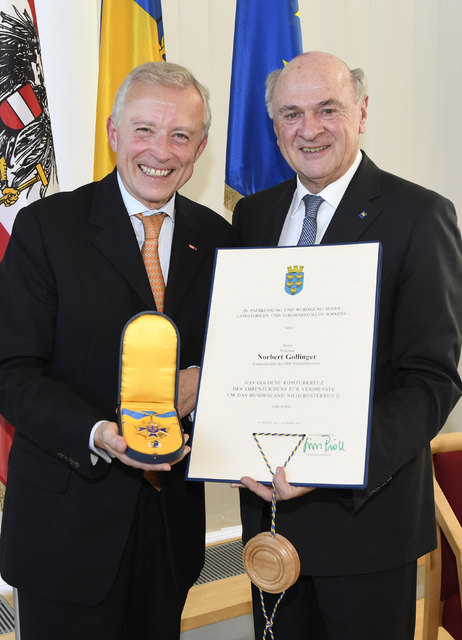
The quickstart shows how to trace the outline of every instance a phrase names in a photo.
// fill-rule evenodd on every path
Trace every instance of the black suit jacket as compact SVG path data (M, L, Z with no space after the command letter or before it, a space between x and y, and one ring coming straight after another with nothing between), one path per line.
M429 442L441 428L461 393L461 383L457 370L461 339L462 311L462 248L454 207L448 200L435 193L380 170L363 154L362 162L350 183L323 238L322 243L381 241L383 248L382 271L368 485L367 489L361 491L317 489L307 496L277 505L276 530L290 539L300 554L303 573L307 575L345 575L393 568L417 558L435 546L433 493ZM292 180L242 200L236 206L233 221L244 246L276 246L297 184ZM245 540L260 531L262 502L248 491L241 491L241 501Z
M114 420L117 401L120 338L123 327L130 317L145 310L156 310L141 254L113 172L100 182L90 184L70 193L56 194L33 204L18 214L4 260L0 266L0 411L16 428L10 458L0 551L0 570L7 583L50 599L91 605L104 598L114 580L132 521L142 478L141 471L124 466L115 460L109 465L101 459L93 467L87 447L92 426L101 419ZM216 213L177 194L175 224L164 311L175 323L180 333L180 368L200 364L215 247L235 245L235 234L230 225ZM202 484L184 482L185 463L180 463L164 476L163 502L175 575L179 586L186 589L194 582L202 566L204 547L204 505ZM189 420L182 421L188 430Z

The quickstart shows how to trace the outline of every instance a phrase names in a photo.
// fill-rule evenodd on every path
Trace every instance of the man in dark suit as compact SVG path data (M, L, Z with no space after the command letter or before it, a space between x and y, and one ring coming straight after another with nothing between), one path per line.
M210 117L207 91L185 68L169 63L149 63L136 68L120 87L107 128L110 144L117 153L117 168L101 181L36 202L18 214L5 257L0 267L0 411L16 428L10 459L1 541L1 573L6 581L18 588L22 640L107 639L178 639L180 618L187 592L198 576L203 562L205 536L203 486L184 482L185 463L151 465L138 463L125 455L126 442L118 433L116 421L120 339L123 326L135 314L156 308L140 250L144 240L143 222L135 214L166 213L159 236L159 257L166 285L164 313L174 321L180 334L180 363L178 407L184 429L190 429L189 415L194 407L215 249L235 244L233 228L218 214L176 193L192 174L194 164L206 146ZM144 480L143 471L159 471L160 491Z
M285 594L275 614L274 633L278 640L413 640L416 590L416 560L435 546L435 535L430 440L438 433L462 392L457 367L460 351L462 316L462 249L454 206L448 200L435 193L380 170L359 148L360 134L365 131L368 102L362 70L351 71L342 61L326 53L313 52L294 58L283 70L272 73L267 80L267 104L282 155L297 174L297 178L238 201L233 220L244 246L297 245L304 225L305 207L303 199L307 194L322 196L315 227L316 244L380 241L383 247L382 276L370 449L368 487L360 490L297 487L288 484L281 468L274 477L277 499L276 531L292 541L301 559L301 577ZM271 489L246 476L242 478L241 505L245 541L269 526ZM261 638L265 622L259 597L254 589L254 611L256 638ZM264 595L269 617L276 597Z

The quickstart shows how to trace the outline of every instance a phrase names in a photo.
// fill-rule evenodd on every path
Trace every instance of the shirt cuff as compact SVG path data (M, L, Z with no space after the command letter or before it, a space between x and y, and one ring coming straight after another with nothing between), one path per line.
M191 422L193 423L195 419L195 410L194 408L188 416L187 416L190 421ZM189 365L191 366L187 367L188 369L193 368L200 368L199 365Z
M98 462L98 458L102 458L105 462L110 463L114 457L106 451L94 445L94 436L95 432L99 425L100 425L107 420L101 420L96 423L93 427L90 433L89 443L90 455L93 466Z

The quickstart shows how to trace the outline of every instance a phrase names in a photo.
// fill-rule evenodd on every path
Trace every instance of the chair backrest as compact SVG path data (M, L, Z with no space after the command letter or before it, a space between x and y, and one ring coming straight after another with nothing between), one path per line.
M430 554L430 571L434 571L436 576L440 575L439 596L437 604L440 609L438 624L448 631L455 640L462 640L462 566L461 562L462 544L462 432L439 434L432 442L435 484L435 500L438 529L438 535L439 547L434 554ZM440 561L441 567L433 566Z
M462 523L462 451L436 453L433 457L435 477L459 522ZM452 595L459 592L457 568L456 560L446 537L442 533L441 540L442 566L441 600L445 601Z

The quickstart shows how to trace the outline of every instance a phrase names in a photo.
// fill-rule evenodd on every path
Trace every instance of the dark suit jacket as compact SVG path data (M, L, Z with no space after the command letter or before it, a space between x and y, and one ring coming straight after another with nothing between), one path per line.
M383 248L382 272L368 486L362 491L317 489L307 496L277 505L276 530L290 539L300 553L303 575L342 575L378 571L399 566L420 557L435 545L433 494L429 443L442 426L461 393L461 383L457 370L461 339L462 311L462 247L454 207L449 201L435 193L380 170L363 154L362 162L347 189L322 240L322 244L364 241L381 241ZM233 220L244 246L276 246L297 184L292 180L244 199L237 204ZM242 491L242 512L245 540L260 530L262 502L248 491Z
M16 428L10 459L0 552L0 570L7 583L50 599L83 604L96 604L106 595L113 581L130 530L142 478L141 472L114 461L109 465L101 459L92 467L88 447L89 435L93 425L101 419L114 420L117 401L120 338L123 327L133 314L156 309L141 254L113 172L100 182L90 184L70 193L56 194L33 204L18 214L5 258L0 266L0 411ZM235 234L230 225L216 213L177 194L175 225L164 312L175 322L180 334L180 368L200 364L215 247L235 245ZM185 464L180 463L165 475L164 507L177 583L183 589L189 587L198 576L204 558L204 505L202 484L184 482Z

